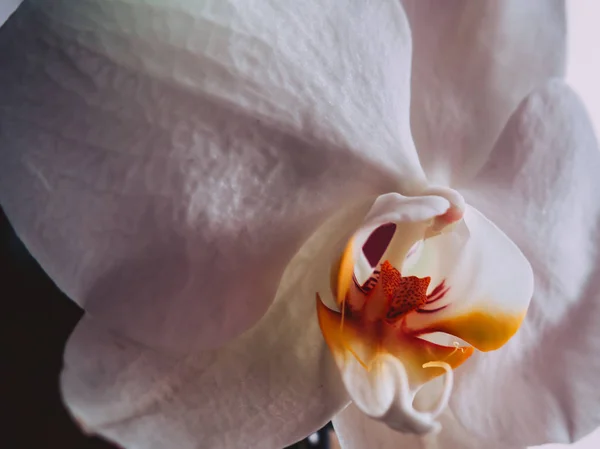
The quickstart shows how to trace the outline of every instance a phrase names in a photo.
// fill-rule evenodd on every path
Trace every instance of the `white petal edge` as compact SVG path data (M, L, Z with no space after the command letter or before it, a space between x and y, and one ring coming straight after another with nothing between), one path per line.
M0 28L10 16L17 8L23 0L0 0Z

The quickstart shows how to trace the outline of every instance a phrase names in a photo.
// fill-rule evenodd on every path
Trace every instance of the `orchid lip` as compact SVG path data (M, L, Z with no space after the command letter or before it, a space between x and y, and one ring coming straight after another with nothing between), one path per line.
M317 312L322 333L339 369L350 397L363 412L395 429L425 434L439 427L436 418L446 404L452 388L452 371L466 361L476 350L487 351L498 349L512 337L521 324L532 293L531 267L517 247L485 217L462 201L458 205L452 202L458 194L448 189L443 189L444 197L403 197L397 194L385 194L375 202L362 227L352 236L331 272L332 290L338 310L325 307L317 292ZM423 415L412 407L412 401L423 385L439 376L444 376L444 389L435 408ZM394 391L392 400L386 390Z
M413 386L413 390L406 390L404 394L414 397L419 389L418 385L440 375L445 376L444 387L436 405L431 412L423 414L405 403L403 414L408 417L430 423L422 428L433 430L437 429L436 417L443 411L448 402L453 384L453 370L471 355L473 349L459 348L458 343L446 348L422 339L420 333L408 330L405 325L405 318L408 314L416 312L431 313L445 309L447 304L432 310L422 308L441 300L450 289L443 280L427 294L431 278L405 277L386 260L375 268L369 278L361 284L353 273L351 286L339 303L341 312L326 311L318 295L317 302L322 330L327 328L325 316L339 316L338 328L339 346L364 369L368 376L374 375L372 370L382 354L398 353L398 348L414 346L412 351L417 353L406 374L406 382ZM355 336L361 339L361 334L368 347L366 357L360 354L360 350L353 347ZM437 351L440 356L431 358L429 354ZM356 300L356 296L363 298L360 302Z

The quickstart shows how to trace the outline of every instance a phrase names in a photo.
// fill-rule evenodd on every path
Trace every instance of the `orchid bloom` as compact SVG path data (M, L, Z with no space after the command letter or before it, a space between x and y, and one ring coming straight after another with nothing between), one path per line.
M561 79L564 68L564 6L561 2L404 0L303 2L223 0L29 0L0 29L0 202L20 237L57 286L87 311L68 341L61 384L65 402L80 425L129 449L190 448L279 448L305 437L332 419L344 449L412 447L463 448L522 448L528 445L578 440L600 424L600 393L595 384L598 371L600 254L597 243L600 203L595 199L600 161L595 137L581 101ZM366 250L381 229L394 230L374 259Z

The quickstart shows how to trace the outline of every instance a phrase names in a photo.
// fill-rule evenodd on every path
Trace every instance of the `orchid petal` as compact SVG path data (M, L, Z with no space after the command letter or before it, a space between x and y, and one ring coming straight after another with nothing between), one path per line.
M0 201L15 229L31 253L64 292L111 329L147 345L183 353L222 344L255 324L271 303L284 268L303 242L335 211L387 191L417 191L425 180L410 135L408 121L411 44L406 17L396 1L302 2L215 0L204 1L32 0L24 3L3 27L0 36Z
M430 181L459 187L477 172L486 161L503 126L516 106L531 90L551 77L563 76L565 61L565 28L564 5L562 1L526 2L519 0L507 0L487 2L432 0L402 0L411 25L414 47L411 116L412 131L422 163Z
M313 301L308 300L316 288L328 288L329 263L345 241L339 230L345 226L357 226L366 210L351 210L327 222L303 247L286 269L274 303L257 325L240 337L218 349L177 357L154 350L107 330L100 321L88 315L78 324L67 345L61 382L64 400L77 421L90 433L97 433L129 449L161 449L173 447L184 449L203 447L214 449L248 448L280 449L319 429L348 402L348 397L321 335Z
M407 315L406 325L408 329L421 333L440 332L456 336L482 351L496 350L506 343L517 331L526 313L533 291L533 274L529 263L517 246L492 223L474 208L467 206L463 219L450 231L424 241L419 262L403 272L404 276L431 277L430 289L438 288L440 292L424 307L416 313Z
M579 99L563 82L553 81L530 95L512 116L496 146L489 162L469 189L463 191L466 199L497 224L521 249L532 265L535 278L535 291L529 311L519 333L499 352L472 357L457 380L451 405L457 417L469 431L490 438L527 445L576 441L600 425L600 393L597 382L599 372L600 318L600 247L599 243L600 207L596 192L600 191L600 152L589 119Z

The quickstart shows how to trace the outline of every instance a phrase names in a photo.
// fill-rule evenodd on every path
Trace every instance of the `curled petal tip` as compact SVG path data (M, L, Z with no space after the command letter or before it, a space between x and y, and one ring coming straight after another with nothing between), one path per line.
M444 226L451 224L458 221L462 219L465 211L453 205L451 205L446 212L446 213L436 218L445 225Z
M433 195L441 197L447 200L450 204L445 213L438 215L433 222L428 234L428 238L441 232L448 226L461 220L464 215L466 207L466 202L460 193L450 188L438 186L435 186L428 189L425 193L427 195Z
M462 195L457 191L453 189L448 187L438 186L432 186L425 191L423 195L439 196L447 200L451 204L451 208L464 212L466 207L466 203Z

